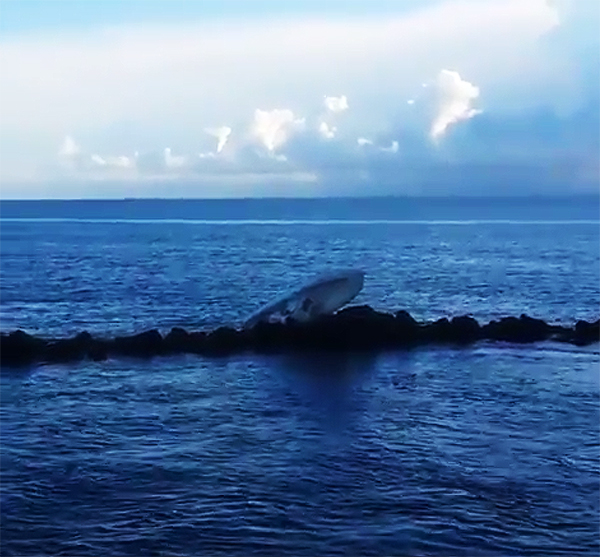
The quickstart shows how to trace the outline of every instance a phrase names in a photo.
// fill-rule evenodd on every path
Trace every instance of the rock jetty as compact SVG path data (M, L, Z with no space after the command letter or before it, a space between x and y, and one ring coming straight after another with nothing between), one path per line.
M67 339L44 339L30 335L20 330L0 335L0 366L5 367L25 366L40 362L55 363L88 360L101 361L111 357L128 357L147 358L164 355L188 353L210 356L224 356L243 352L270 353L317 351L332 351L345 352L395 350L427 345L467 345L481 340L517 343L531 343L550 340L583 346L600 341L600 319L594 322L578 321L573 328L555 325L525 315L504 318L481 325L473 317L463 316L423 323L416 321L406 310L393 314L379 312L368 306L353 306L306 324L294 323L278 324L260 323L247 330L224 327L208 332L190 332L176 327L163 337L156 329L134 335L107 339L95 338L86 331Z

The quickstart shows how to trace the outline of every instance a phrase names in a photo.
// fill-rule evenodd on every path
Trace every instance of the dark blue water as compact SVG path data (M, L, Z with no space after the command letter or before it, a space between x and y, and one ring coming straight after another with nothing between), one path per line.
M525 347L483 343L466 349L432 348L376 355L203 358L177 357L1 370L1 555L197 555L201 554L394 555L596 555L600 550L600 396L598 344L584 349L548 343ZM470 313L482 320L525 312L556 323L597 317L600 312L600 235L597 199L527 200L388 200L35 202L1 202L0 318L3 332L18 327L43 335L69 334L82 329L109 334L179 326L190 328L237 323L272 296L327 268L356 266L367 271L365 286L357 301L387 310L404 308L420 319Z

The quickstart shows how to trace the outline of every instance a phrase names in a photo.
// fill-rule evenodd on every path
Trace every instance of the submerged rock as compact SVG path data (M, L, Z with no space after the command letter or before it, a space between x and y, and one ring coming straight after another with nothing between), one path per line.
M421 345L442 344L466 345L483 339L519 343L528 343L551 340L583 345L600 341L600 320L593 322L580 321L572 328L548 324L542 320L523 315L519 317L507 317L481 326L473 317L463 316L426 323L419 323L407 312L402 310L394 314L379 312L369 306L353 306L306 323L290 321L286 323L259 322L251 328L239 330L231 327L222 327L210 332L189 332L181 328L174 328L164 337L155 329L135 335L105 340L93 338L87 331L69 339L43 340L19 330L0 336L0 360L2 366L22 366L37 362L67 362L87 359L101 361L112 355L144 358L181 353L190 353L211 356L221 356L248 351L259 353L328 351L341 352L371 351L408 348Z

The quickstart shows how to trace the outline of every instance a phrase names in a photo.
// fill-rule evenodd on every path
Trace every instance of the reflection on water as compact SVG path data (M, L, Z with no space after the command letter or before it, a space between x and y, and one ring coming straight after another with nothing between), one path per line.
M489 555L522 554L535 545L541 554L597 554L598 479L597 464L598 430L597 354L543 350L544 359L532 357L532 348L472 348L359 355L307 354L288 356L237 356L223 359L159 358L146 362L118 360L38 369L26 376L2 375L2 554L13 555L197 555L200 550L237 555L393 554L464 555L476 548Z
M281 375L292 391L302 398L302 402L311 409L311 417L319 420L321 426L326 430L340 432L361 415L362 404L366 404L363 387L370 379L376 366L377 356L370 354L338 354L322 352L323 353L306 353L282 356L273 362L275 372Z

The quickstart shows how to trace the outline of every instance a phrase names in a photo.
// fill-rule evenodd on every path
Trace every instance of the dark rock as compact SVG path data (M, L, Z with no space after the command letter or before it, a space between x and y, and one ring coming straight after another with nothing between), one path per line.
M483 338L522 343L552 339L581 345L600 341L600 320L592 323L579 320L574 328L550 325L541 320L522 315L518 318L508 317L481 327L476 320L469 316L456 317L450 320L443 318L431 323L419 324L407 311L399 311L394 315L377 311L369 306L354 306L307 323L259 323L250 330L238 330L228 327L221 327L207 334L203 332L188 332L180 328L173 328L164 339L156 329L132 336L118 337L112 340L97 340L85 331L72 338L48 341L34 337L20 330L7 335L0 335L0 363L5 366L27 365L36 361L57 362L75 361L87 358L97 361L105 360L111 353L146 358L159 354L190 353L210 355L225 355L250 350L260 353L329 351L344 352L370 351L401 348L430 343L466 344Z
M49 362L64 362L80 360L87 358L96 359L107 359L101 357L100 343L94 340L89 332L85 331L80 333L71 339L63 339L52 342L47 345L44 359Z
M294 346L299 347L302 345L303 333L302 325L291 322L287 324L260 322L255 325L252 329L244 332L244 341L246 345L260 352L278 352Z
M499 321L493 321L482 327L482 335L485 339L506 341L518 343L528 343L546 340L552 335L552 327L542 320L532 318L526 315L522 314L520 318L510 317L503 318Z
M537 340L544 340L548 339L551 333L551 326L543 320L530 317L525 314L523 314L519 317L523 327L527 330L529 335Z
M190 347L190 336L188 332L181 328L175 327L165 337L163 341L163 348L165 353L180 353L188 351Z
M163 339L158 331L155 329L132 336L120 337L116 337L107 347L109 351L113 351L119 354L132 356L149 357L162 353L163 349Z
M203 352L209 354L225 355L243 350L245 346L244 338L246 338L241 331L228 327L221 327L209 333L204 339Z
M396 328L396 334L401 344L415 344L420 334L420 325L406 310L400 310L395 314Z
M419 327L419 323L410 315L410 313L405 310L399 310L395 315L396 320L398 324L403 327L410 328L415 328L415 329Z
M28 334L21 330L17 330L7 335L3 333L0 337L0 359L1 365L16 366L28 364L41 359L47 343L43 340Z
M189 353L202 354L205 350L205 343L207 336L205 332L193 332L189 333L183 329L176 327L169 332L164 339L163 344L163 349L165 353Z
M574 344L582 346L585 345L600 341L600 320L591 323L581 320L576 323L572 341L573 340Z
M551 325L550 339L559 342L569 343L573 343L574 339L574 328L571 328L559 325Z
M432 323L428 323L422 326L422 337L425 342L442 343L450 342L452 337L451 325L448 319L444 317Z
M363 350L369 348L383 348L403 343L400 333L399 321L391 314L377 311L369 306L354 306L341 311L336 314L317 323L322 329L321 334L325 336L326 342L326 348L343 348L347 350Z
M364 343L369 342L369 335L358 336L358 331L361 327L361 318L358 313L352 315L339 314L328 316L323 316L313 323L305 323L295 332L294 343L295 347L305 350L334 351L345 351L362 350Z
M450 322L447 318L442 318L432 323L424 325L422 329L424 339L430 343L468 344L476 341L481 338L481 328L476 320L469 316L454 317Z
M381 313L374 309L370 306L366 305L362 305L360 306L352 306L344 308L339 311L333 315L334 318L339 319L358 319L362 320L369 319L375 319L383 315L389 315Z
M480 339L482 335L481 328L477 320L470 316L461 316L452 318L451 323L455 343L469 343Z
M188 347L187 352L197 354L202 354L205 346L207 335L205 332L189 332Z
M97 362L106 360L108 357L108 347L106 342L98 340L93 340L89 347L88 354L90 359Z
M49 362L65 362L82 360L88 355L88 346L76 337L71 339L62 339L48 344L45 353L44 359Z
M94 339L90 333L85 331L78 334L74 339L78 344L78 345L84 349L86 357L94 361L105 361L108 357L107 343L105 341Z

